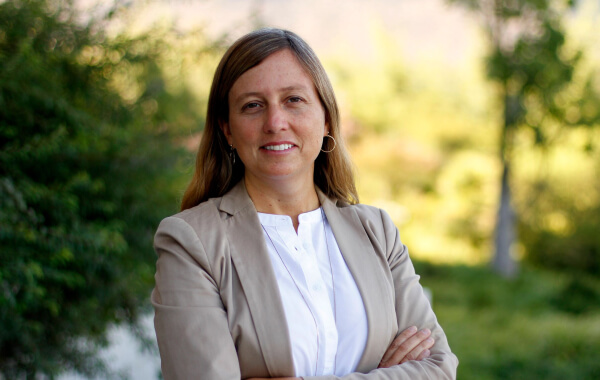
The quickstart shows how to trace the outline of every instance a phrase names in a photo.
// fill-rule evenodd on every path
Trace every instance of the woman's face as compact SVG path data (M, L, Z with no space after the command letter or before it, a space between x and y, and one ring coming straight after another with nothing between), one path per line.
M327 134L329 127L325 121L325 112L311 78L305 71L291 51L284 49L269 56L257 66L249 70L239 77L230 90L228 98L229 106L229 121L221 126L229 144L234 147L245 166L246 181L256 181L264 183L270 180L298 179L313 182L314 163L322 145L323 136Z

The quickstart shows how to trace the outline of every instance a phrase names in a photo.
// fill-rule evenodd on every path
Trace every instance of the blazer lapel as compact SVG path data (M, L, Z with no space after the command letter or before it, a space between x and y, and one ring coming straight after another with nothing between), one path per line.
M341 252L361 294L368 320L368 336L365 349L356 371L364 373L376 368L394 333L393 296L390 289L383 280L386 276L378 257L361 221L353 207L339 207L318 190L320 200Z
M278 287L272 267L256 210L247 193L243 179L233 189L222 198L220 209L233 216L226 220L228 231L228 237L231 247L231 256L249 306L261 350L271 377L289 376L294 373L294 368L287 325Z

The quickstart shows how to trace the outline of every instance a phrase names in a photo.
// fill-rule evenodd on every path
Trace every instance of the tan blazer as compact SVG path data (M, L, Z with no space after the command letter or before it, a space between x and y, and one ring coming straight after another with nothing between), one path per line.
M154 244L158 256L155 288L151 295L155 311L155 326L165 380L182 379L232 380L253 377L294 376L294 369L286 321L277 284L256 210L248 195L243 180L228 193L163 220L157 231ZM363 205L349 205L340 201L331 201L319 191L319 198L345 260L359 288L366 310L369 332L365 350L356 372L342 378L347 380L422 379L454 379L458 363L419 283L406 248L400 241L398 231L385 211ZM436 342L428 359L421 361L412 361L387 369L376 369L385 351L397 333L412 325L430 329ZM313 379L338 379L333 376L321 376Z

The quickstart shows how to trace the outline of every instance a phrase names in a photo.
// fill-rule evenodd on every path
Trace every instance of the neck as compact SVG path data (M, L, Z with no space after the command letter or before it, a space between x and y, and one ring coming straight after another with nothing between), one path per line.
M290 183L290 181L282 181L274 183L267 183L259 181L255 181L251 178L245 177L245 183L247 191L258 212L281 215L287 215L291 217L296 232L299 225L298 216L303 213L317 209L321 205L313 181L299 181L299 183Z

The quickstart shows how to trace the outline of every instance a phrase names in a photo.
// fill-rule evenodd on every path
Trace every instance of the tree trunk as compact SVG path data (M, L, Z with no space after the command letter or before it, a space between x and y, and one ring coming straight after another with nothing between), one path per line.
M515 214L512 207L511 200L511 195L509 181L509 163L503 159L503 169L501 185L500 205L498 210L495 239L495 250L492 265L494 270L505 277L514 277L518 271L518 265L511 252L516 239L515 228Z

